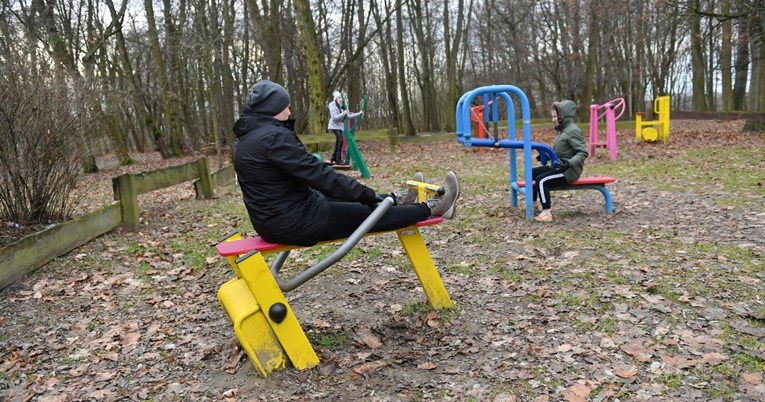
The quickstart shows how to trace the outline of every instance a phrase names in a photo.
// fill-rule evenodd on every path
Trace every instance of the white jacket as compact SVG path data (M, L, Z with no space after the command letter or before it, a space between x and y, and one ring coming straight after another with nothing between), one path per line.
M328 126L328 130L344 130L343 122L345 118L352 119L360 116L360 113L351 113L347 111L342 110L334 100L328 103L328 107L330 115Z

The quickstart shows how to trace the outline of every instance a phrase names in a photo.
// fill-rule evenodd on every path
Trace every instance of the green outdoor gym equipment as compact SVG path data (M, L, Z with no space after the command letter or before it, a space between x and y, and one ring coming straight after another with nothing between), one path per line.
M355 133L358 126L363 117L363 113L352 121L346 118L344 120L344 134L347 145L346 161L350 161L351 169L358 169L360 172L362 177L366 179L370 178L371 175L362 155L357 145L355 138ZM364 94L359 108L359 112L365 111L367 98ZM347 101L343 95L343 101L345 105L347 105Z

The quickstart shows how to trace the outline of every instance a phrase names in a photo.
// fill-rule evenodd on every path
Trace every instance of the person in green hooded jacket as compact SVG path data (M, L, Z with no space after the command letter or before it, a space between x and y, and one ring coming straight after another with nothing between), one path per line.
M552 106L552 121L556 124L555 128L558 133L553 144L553 148L560 162L555 168L545 165L532 168L532 174L535 184L533 190L533 198L535 202L539 198L543 209L534 220L544 222L551 222L553 218L551 205L550 188L574 182L581 176L585 160L589 155L582 131L573 121L576 109L576 103L570 100L563 100L559 102L554 102Z

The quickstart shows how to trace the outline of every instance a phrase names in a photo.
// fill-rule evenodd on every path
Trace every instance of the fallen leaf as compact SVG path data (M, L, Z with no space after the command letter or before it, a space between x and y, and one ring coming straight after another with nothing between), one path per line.
M625 370L615 370L614 373L617 376L623 378L629 378L633 377L637 374L638 370L637 366L632 365L629 369Z
M324 362L320 363L317 369L320 375L327 376L331 375L334 370L336 366L336 364L333 360L329 362Z
M365 363L355 367L353 371L358 374L365 374L370 373L386 365L384 361L379 360L373 362Z
M763 373L745 373L743 374L742 375L742 379L746 382L753 385L758 385L762 383L763 381Z
M699 364L699 361L686 356L680 355L675 356L662 356L661 359L665 366L669 368L677 368L681 369L691 367Z
M132 333L127 333L121 336L121 346L124 348L129 349L135 347L135 346L138 342L141 336L141 334L137 332L130 332Z
M641 343L631 343L629 344L622 345L621 350L630 355L640 362L646 362L650 361L653 355L651 350L647 348Z
M707 353L703 355L703 361L706 363L713 365L717 365L721 363L722 361L727 359L727 355L726 357L725 355L715 352L711 353Z
M577 383L572 386L568 388L563 392L563 396L566 401L573 402L585 402L591 391L591 388L581 383Z
M378 337L370 333L367 333L362 335L362 341L368 346L373 349L377 349L383 346L383 344Z
M422 363L417 366L420 369L427 370L431 370L436 368L437 366L433 363L429 361L428 362Z

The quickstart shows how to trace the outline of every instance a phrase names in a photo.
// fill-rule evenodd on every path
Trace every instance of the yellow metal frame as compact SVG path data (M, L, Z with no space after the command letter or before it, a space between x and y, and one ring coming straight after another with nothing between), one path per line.
M643 121L640 113L636 114L636 139L651 142L660 140L664 143L669 142L670 128L670 96L663 96L654 100L654 113L658 116L658 120L647 121Z
M237 338L258 372L263 378L273 371L285 368L288 363L300 370L311 368L319 364L319 359L272 274L264 256L295 248L297 246L287 246L262 252L255 251L238 258L234 256L226 257L237 277L221 286L218 292L218 299L232 321ZM406 253L421 284L430 306L435 309L447 309L453 306L452 302L419 230L416 225L395 231ZM269 315L268 311L273 305L281 303L286 310L286 317L281 321L276 323ZM438 191L438 187L425 183L415 182L422 193L423 200L426 193ZM241 239L242 235L237 233L222 241L231 241Z
M412 188L416 188L418 191L418 202L422 202L426 200L429 196L433 196L443 189L442 187L427 183L413 180L407 180L406 183L407 187Z

